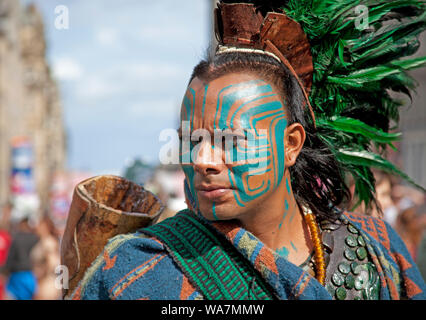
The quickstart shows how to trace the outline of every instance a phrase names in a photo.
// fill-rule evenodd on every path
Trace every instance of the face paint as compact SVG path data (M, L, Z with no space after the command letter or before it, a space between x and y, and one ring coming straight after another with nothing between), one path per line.
M291 216L290 215L289 223L292 223L293 219L295 215L295 213L297 210L297 203L295 203L293 208L292 211L293 212Z
M233 165L229 170L228 175L232 185L235 189L234 194L237 203L242 206L269 191L271 187L276 187L281 181L284 171L284 162L277 159L283 159L283 135L287 124L283 106L271 86L260 80L256 80L229 86L219 93L214 126L218 123L220 129L235 128L235 120L238 116L241 128L247 129L249 141L258 141L257 146L249 145L245 148L233 151L245 153L243 157L237 155L237 158L246 158L246 163ZM259 129L256 125L261 120L270 122L269 133L259 134ZM257 176L260 183L251 183L253 176ZM259 153L266 156L259 160ZM251 164L252 160L258 160L257 164ZM276 98L272 102L271 97Z
M225 81L213 81L207 85L198 80L195 84L193 80L182 102L181 120L189 123L185 126L191 133L198 129L206 129L216 138L215 134L227 132L240 132L236 142L224 147L220 144L219 148L216 140L205 145L206 141L198 142L204 146L203 152L219 149L220 159L220 164L215 164L216 175L220 176L221 182L228 184L231 190L234 205L244 208L254 201L277 189L283 180L285 168L284 157L284 134L287 122L283 104L279 96L269 83L261 79L254 79L247 81L236 81L230 77ZM196 179L202 180L197 172L194 158L190 163L185 165L183 161L194 148L194 144L190 144L189 150L183 150L182 146L184 141L182 139L181 150L182 167L185 174L189 189L197 206L207 203L206 199L200 199L194 181ZM210 211L215 219L220 219L219 207L222 201L210 201ZM286 211L289 209L286 202Z
M187 94L184 98L181 114L182 114L182 124L181 128L182 132L182 136L180 140L180 144L179 148L180 152L180 162L182 165L182 169L185 175L186 179L186 184L189 190L186 191L191 195L186 197L193 199L193 203L192 204L195 211L198 207L198 200L196 196L196 191L194 187L194 177L195 171L191 165L184 165L191 163L191 146L190 135L192 126L191 119L191 114L193 119L192 105L188 96L188 94L192 94L195 99L195 91L189 87Z
M279 225L279 229L281 229L283 223L288 213L288 211L286 210L283 215L282 219Z
M289 204L286 198L285 201L285 209L282 220L281 221L279 225L279 229L281 229L283 223L288 213L289 208Z
M289 254L289 250L285 247L283 247L275 251L278 253L278 254L286 259L288 259Z
M286 188L288 193L290 194L291 192L290 183L289 185L288 177L286 180Z
M214 202L213 201L212 210L213 216L216 221L217 221L219 220L216 214L216 206Z

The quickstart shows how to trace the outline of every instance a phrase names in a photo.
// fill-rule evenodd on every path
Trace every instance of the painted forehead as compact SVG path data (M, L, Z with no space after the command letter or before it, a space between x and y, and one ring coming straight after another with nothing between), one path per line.
M249 75L241 74L243 75L229 75L221 77L208 83L206 83L197 78L192 81L187 91L183 101L181 113L182 121L190 121L192 129L203 128L214 130L235 129L241 128L246 129L258 127L262 127L262 121L269 118L274 114L282 114L284 107L280 96L271 83L262 79Z

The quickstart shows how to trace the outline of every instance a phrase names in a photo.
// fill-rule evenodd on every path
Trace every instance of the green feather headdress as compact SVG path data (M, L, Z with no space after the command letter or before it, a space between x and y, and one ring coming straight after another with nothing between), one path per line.
M354 178L356 202L353 209L363 203L369 209L375 201L375 180L370 168L375 168L399 176L421 190L426 191L392 163L385 159L384 153L388 147L396 149L393 143L401 139L401 133L390 133L397 128L399 117L399 108L405 104L396 98L394 93L402 93L411 98L410 92L415 88L416 82L407 72L426 65L426 57L414 58L405 58L414 54L419 48L418 36L426 27L426 1L410 0L391 1L375 0L309 0L265 1L226 1L222 3L253 3L265 16L267 12L283 9L286 15L300 24L308 39L311 49L314 67L312 88L309 98L315 114L317 133L326 143L335 155L342 168Z

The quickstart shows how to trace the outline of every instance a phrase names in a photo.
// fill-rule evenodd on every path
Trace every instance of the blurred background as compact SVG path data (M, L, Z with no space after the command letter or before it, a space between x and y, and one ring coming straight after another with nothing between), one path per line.
M183 188L183 174L178 166L160 166L158 154L164 143L159 141L160 131L169 128L177 128L180 104L193 68L214 44L212 13L216 0L159 1L137 0L70 0L0 0L0 268L0 299L61 299L61 291L55 287L55 268L60 264L59 249L75 184L89 177L105 174L119 175L144 186L158 196L167 207L166 214L171 215L185 207ZM383 207L384 217L400 235L426 277L426 195L397 179L382 172L376 172L378 198ZM399 129L404 135L398 146L399 152L389 152L388 157L419 184L426 188L426 73L424 69L413 73L420 85L411 103L402 109ZM426 34L423 39L419 55L426 55Z

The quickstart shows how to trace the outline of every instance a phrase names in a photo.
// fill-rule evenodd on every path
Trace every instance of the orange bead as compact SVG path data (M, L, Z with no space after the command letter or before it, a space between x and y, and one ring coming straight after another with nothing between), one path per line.
M318 226L315 217L312 213L307 213L309 214L305 214L305 221L309 228L311 235L312 240L314 247L314 255L315 265L316 279L323 285L325 285L325 280L326 270L324 254L322 243L320 239L320 234Z

